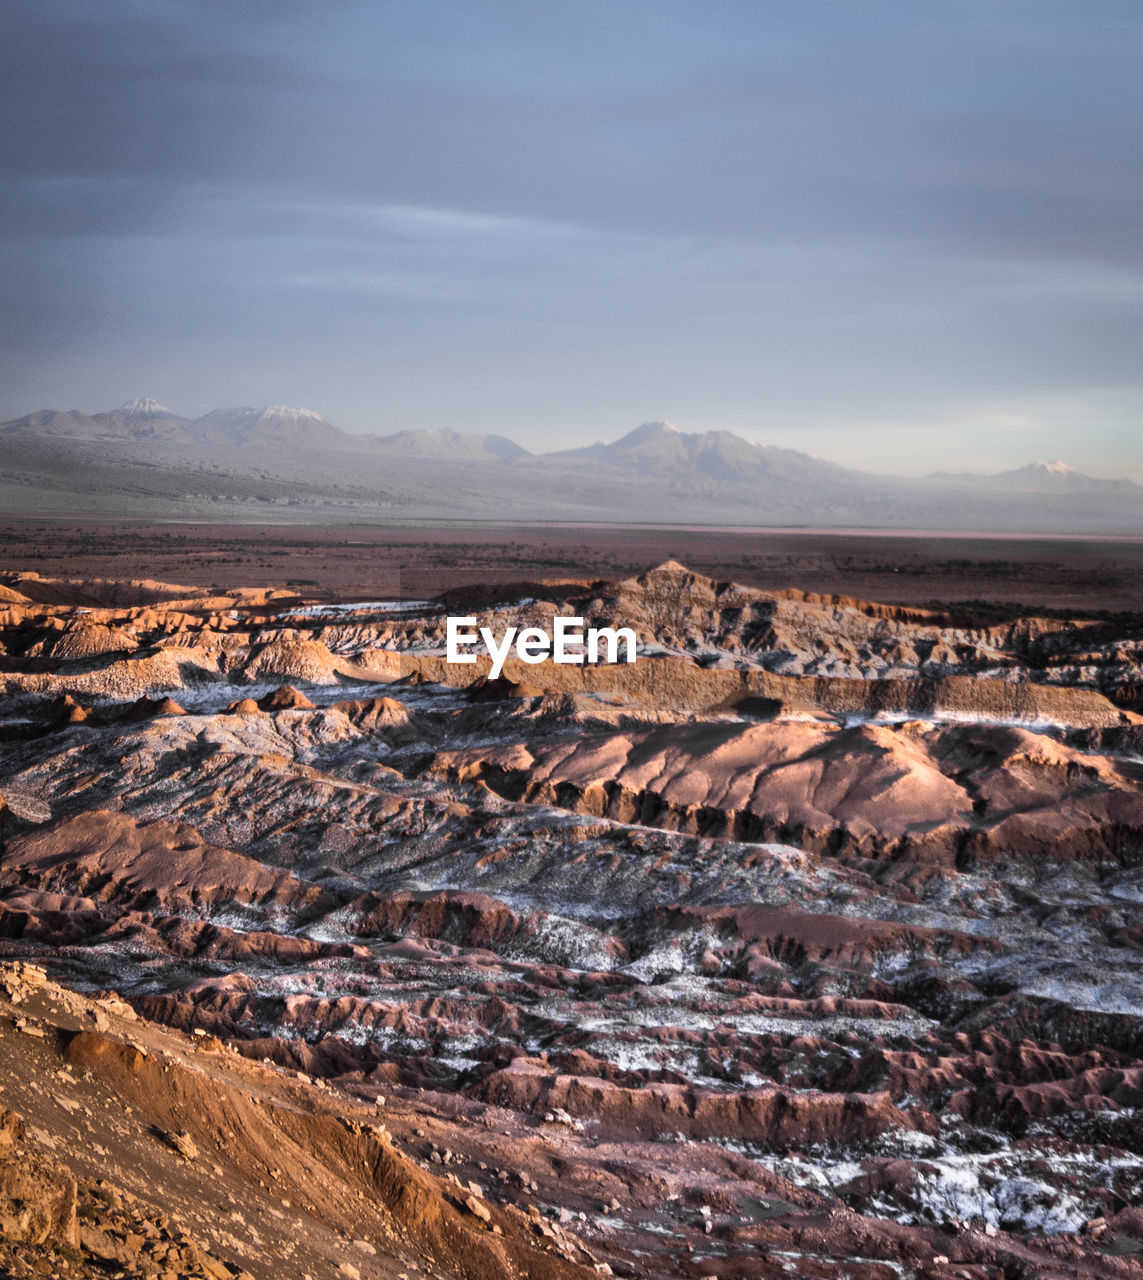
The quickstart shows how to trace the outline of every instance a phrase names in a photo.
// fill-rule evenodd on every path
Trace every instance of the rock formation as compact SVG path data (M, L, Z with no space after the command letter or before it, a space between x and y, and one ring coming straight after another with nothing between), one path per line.
M508 665L503 679L444 662L444 618L459 597L405 611L326 606L292 595L5 576L0 654L0 959L0 1268L26 1275L39 1255L61 1274L340 1275L543 1276L955 1275L977 1277L1141 1276L1143 1075L1141 634L1129 624L1029 617L997 628L940 613L715 583L670 563L630 581L534 583L467 591L462 607L489 625L543 625L557 612L638 631L643 649L635 666Z

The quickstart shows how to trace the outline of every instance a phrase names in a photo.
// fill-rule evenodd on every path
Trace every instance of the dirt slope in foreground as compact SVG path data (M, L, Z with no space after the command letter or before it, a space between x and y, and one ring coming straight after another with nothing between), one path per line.
M309 1275L384 1280L409 1274L568 1280L595 1272L560 1255L580 1251L549 1228L546 1239L520 1211L487 1204L480 1189L434 1179L396 1150L380 1109L285 1072L247 1061L213 1037L185 1036L139 1019L117 996L89 1000L43 980L43 970L17 963L0 966L0 1275L53 1274L74 1276L175 1275L224 1280Z

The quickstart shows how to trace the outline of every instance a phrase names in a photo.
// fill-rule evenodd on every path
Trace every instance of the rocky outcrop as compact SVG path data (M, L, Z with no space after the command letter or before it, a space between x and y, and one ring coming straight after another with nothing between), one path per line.
M259 710L270 712L284 710L315 710L315 704L293 686L284 685L259 699L256 705Z
M132 633L121 628L102 625L81 620L77 620L69 625L51 646L50 653L54 659L79 659L107 653L129 652L137 648L137 641Z
M30 1140L23 1118L9 1110L0 1109L0 1237L21 1244L36 1246L50 1245L79 1246L76 1181L69 1171L47 1152L40 1150Z
M159 821L144 825L121 813L94 811L81 813L11 840L0 856L0 864L7 882L45 891L64 882L72 893L91 902L114 901L135 907L189 906L206 911L250 904L296 910L313 909L332 904L325 890L243 855L205 843L194 828L182 823Z
M509 798L568 807L575 812L725 839L790 842L818 852L906 858L952 866L1007 855L1134 861L1143 849L1143 792L1137 772L1106 756L1089 755L1021 728L988 726L935 728L921 723L841 729L834 725L790 722L749 726L714 722L626 733L593 734L556 742L519 742L493 749L439 753L430 770L443 776L479 781Z

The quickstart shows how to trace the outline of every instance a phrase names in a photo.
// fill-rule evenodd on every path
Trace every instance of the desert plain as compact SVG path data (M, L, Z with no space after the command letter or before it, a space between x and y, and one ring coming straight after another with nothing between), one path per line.
M568 523L530 524L462 521L381 525L214 524L201 522L67 521L0 518L0 561L48 576L143 579L196 583L203 587L267 587L304 589L332 600L429 598L449 588L541 578L621 579L673 558L707 576L769 589L793 588L895 603L945 606L978 600L1100 615L1143 609L1143 538L1034 536L899 531Z

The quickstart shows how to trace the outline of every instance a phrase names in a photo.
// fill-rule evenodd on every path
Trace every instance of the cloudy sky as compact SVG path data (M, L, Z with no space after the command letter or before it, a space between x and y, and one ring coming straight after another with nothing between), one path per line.
M1143 9L1133 0L361 0L4 0L0 15L0 417L48 407L93 411L147 394L190 416L223 404L304 404L351 431L434 426L505 433L537 451L614 438L646 419L667 417L686 430L722 428L877 471L990 470L1058 456L1098 475L1143 475Z

